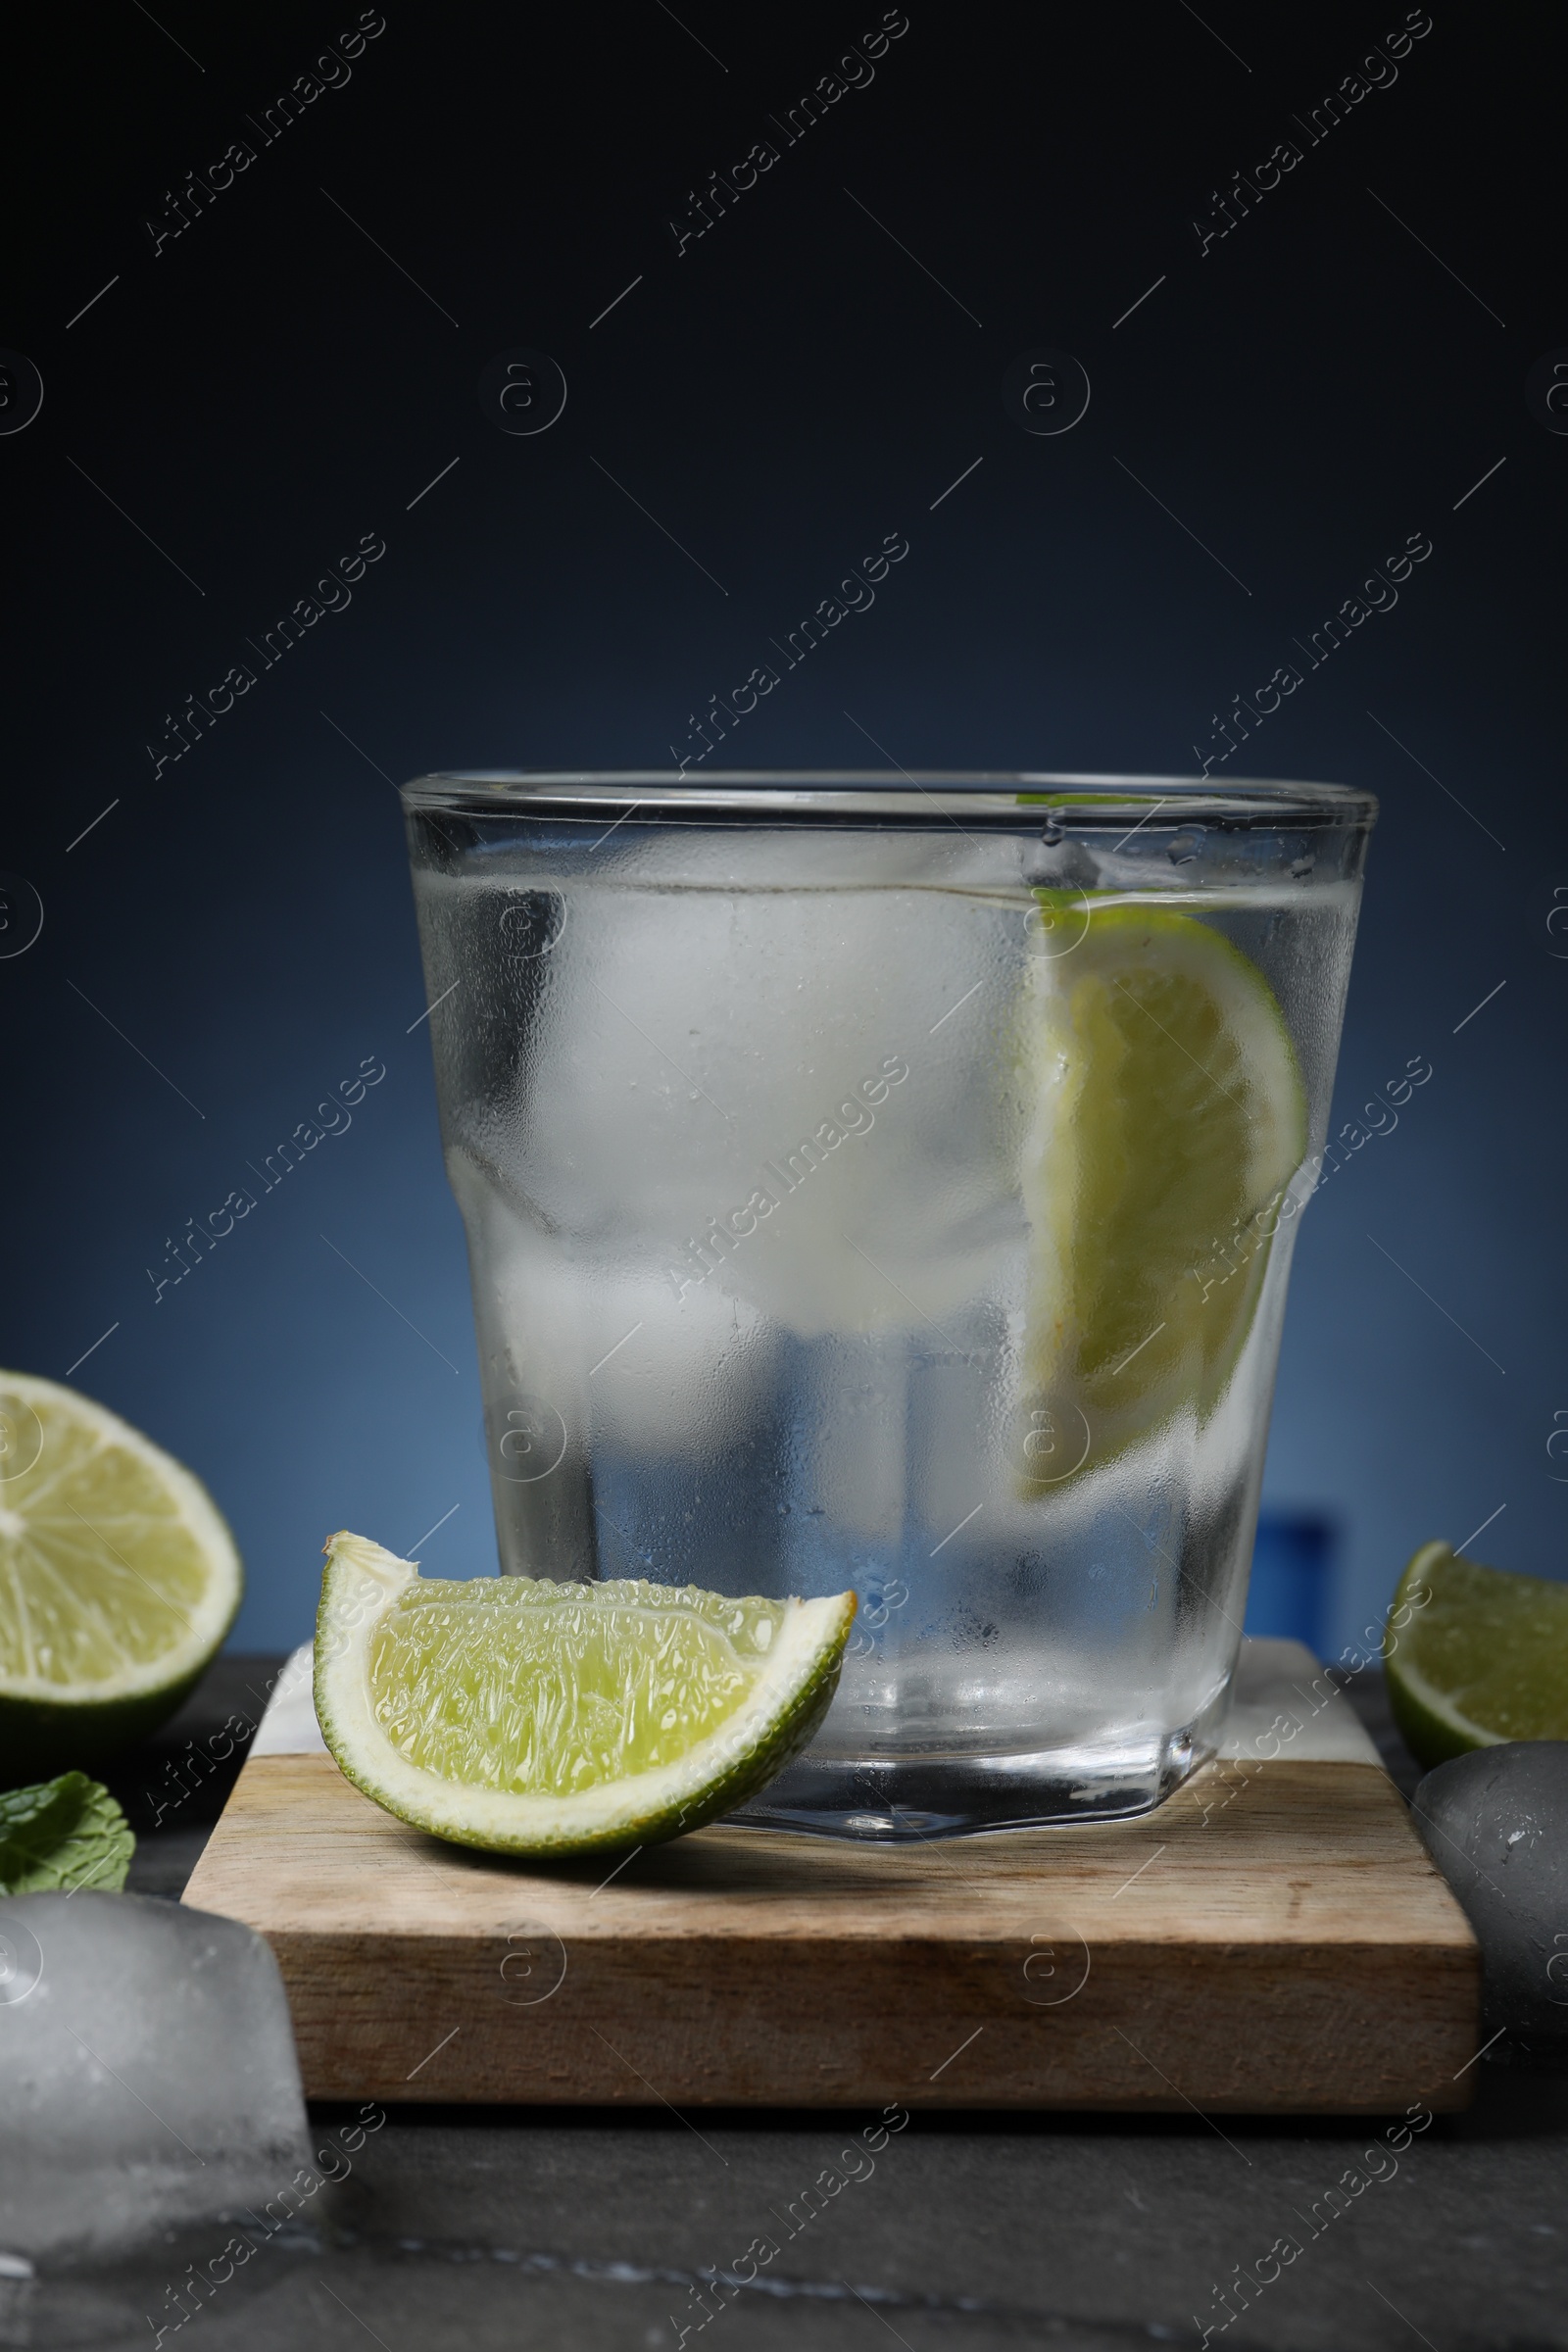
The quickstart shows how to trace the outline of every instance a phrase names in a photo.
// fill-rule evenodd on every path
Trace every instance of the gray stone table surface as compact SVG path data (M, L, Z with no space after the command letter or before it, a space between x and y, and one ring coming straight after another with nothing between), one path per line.
M269 2272L265 2261L186 2324L215 2352L378 2344L388 2352L498 2346L666 2351L701 2337L731 2352L809 2344L826 2352L948 2346L1200 2344L1350 2352L1426 2344L1435 2352L1522 2352L1568 2344L1568 2081L1479 2061L1476 2105L1409 2136L1387 2121L919 2114L881 2143L875 2115L393 2107L354 2151L346 2178L318 2194ZM224 1725L256 1722L276 1658L224 1657L176 1722L114 1775L142 1841L130 1885L177 1897L245 1749L215 1759ZM1350 1693L1406 1793L1418 1776L1389 1723L1380 1677L1354 1681ZM52 2340L45 2306L8 2318L0 2298L0 2344ZM130 2341L150 2342L173 2313L142 2280ZM324 2149L358 2139L354 2109L314 2109ZM1269 2251L1283 2239L1300 2248L1286 2264Z

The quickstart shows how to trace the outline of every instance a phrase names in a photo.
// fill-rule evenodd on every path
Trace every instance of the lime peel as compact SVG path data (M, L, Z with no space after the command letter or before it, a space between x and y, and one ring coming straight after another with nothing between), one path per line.
M316 1642L315 1705L326 1744L348 1780L398 1819L454 1842L514 1854L554 1855L663 1840L734 1808L780 1770L812 1737L832 1698L856 1609L852 1592L812 1601L743 1599L627 1580L576 1586L527 1578L434 1580L370 1541L343 1530L329 1540Z

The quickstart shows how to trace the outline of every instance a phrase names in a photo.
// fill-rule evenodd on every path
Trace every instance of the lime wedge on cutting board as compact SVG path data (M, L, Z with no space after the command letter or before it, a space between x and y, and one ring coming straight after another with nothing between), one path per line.
M34 1376L0 1372L0 1785L40 1781L60 1769L89 1767L149 1732L178 1705L224 1639L241 1597L242 1574L232 1536L202 1484L128 1423L70 1389Z
M1023 1350L1025 1391L1039 1402L1023 1482L1057 1477L1084 1444L1083 1470L1097 1467L1185 1407L1205 1414L1219 1398L1250 1327L1269 1253L1269 1212L1306 1155L1308 1107L1297 1058L1279 1004L1259 968L1217 930L1188 914L1118 897L1037 891L1055 952L1035 959L1025 1016L1025 1060L1037 1113L1025 1153L1024 1203L1033 1234Z
M628 1580L577 1585L515 1577L435 1581L369 1541L343 1531L329 1540L316 1643L316 1709L326 1743L347 1779L399 1819L455 1842L510 1853L547 1855L662 1840L732 1809L781 1769L814 1733L834 1692L857 1602L852 1592L810 1601L744 1599Z
M1385 1648L1385 1672L1392 1711L1408 1747L1426 1768L1481 1746L1514 1740L1568 1740L1568 1588L1564 1584L1491 1568L1456 1554L1446 1543L1431 1543L1413 1554L1391 1602Z

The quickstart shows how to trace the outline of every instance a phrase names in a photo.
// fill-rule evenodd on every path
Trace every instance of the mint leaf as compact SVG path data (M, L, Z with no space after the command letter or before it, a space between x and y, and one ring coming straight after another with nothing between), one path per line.
M103 1891L122 1890L136 1842L120 1806L104 1787L75 1770L47 1783L0 1792L0 1894L12 1895L90 1886Z

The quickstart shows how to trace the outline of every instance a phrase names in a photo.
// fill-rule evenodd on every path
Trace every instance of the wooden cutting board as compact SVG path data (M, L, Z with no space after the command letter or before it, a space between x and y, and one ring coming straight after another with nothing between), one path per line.
M326 1754L253 1754L186 1890L186 1902L248 1922L271 1942L288 1988L307 2095L322 2098L687 2105L1177 2109L1229 2112L1388 2112L1462 2107L1476 2082L1480 1957L1466 1922L1411 1828L1403 1801L1379 1768L1359 1761L1206 1765L1156 1812L1132 1821L880 1847L719 1826L637 1855L607 1875L603 1860L525 1867L441 1843L398 1823L352 1788Z

